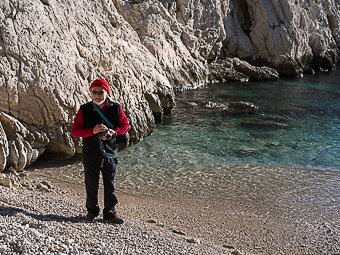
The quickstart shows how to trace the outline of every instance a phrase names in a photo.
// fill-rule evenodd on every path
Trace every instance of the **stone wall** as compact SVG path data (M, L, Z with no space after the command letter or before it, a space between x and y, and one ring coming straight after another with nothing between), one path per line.
M256 79L277 78L277 69L281 74L298 75L306 71L331 69L337 61L340 42L339 26L340 20L339 12L340 6L339 0L254 1L250 0L159 0L112 0L102 1L80 0L27 0L23 1L1 0L0 8L0 171L11 166L17 169L23 169L43 153L48 152L66 158L80 152L81 141L71 136L70 131L74 116L81 105L90 99L89 84L96 78L103 77L108 81L113 92L111 98L121 104L131 123L130 144L136 143L153 131L156 120L170 113L175 104L174 89L203 84L213 79ZM219 77L215 70L232 63L230 74ZM238 77L232 77L235 70ZM211 72L210 67L218 68Z

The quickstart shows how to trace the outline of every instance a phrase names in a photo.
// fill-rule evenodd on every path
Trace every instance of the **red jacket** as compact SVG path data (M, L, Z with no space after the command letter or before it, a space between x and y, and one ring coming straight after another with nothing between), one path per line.
M89 137L94 135L93 130L93 128L84 128L84 123L83 114L81 109L79 109L76 115L72 128L72 135L76 137L82 137L84 138ZM116 127L114 129L117 135L118 136L123 134L127 132L130 128L128 120L122 108L120 108L119 115L119 125ZM106 101L104 108L100 111L104 111L107 105Z

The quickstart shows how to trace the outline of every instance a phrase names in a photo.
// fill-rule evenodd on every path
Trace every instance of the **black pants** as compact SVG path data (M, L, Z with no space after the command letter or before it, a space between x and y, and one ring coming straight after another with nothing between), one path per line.
M104 205L103 216L106 220L116 216L115 206L118 202L117 198L115 194L115 181L117 169L117 159L114 164L109 164L105 161L102 167L101 165L102 159L95 160L91 159L86 159L84 156L83 160L84 170L85 175L86 195L86 207L88 212L98 216L100 210L98 202L98 193L100 172L102 173L104 189Z

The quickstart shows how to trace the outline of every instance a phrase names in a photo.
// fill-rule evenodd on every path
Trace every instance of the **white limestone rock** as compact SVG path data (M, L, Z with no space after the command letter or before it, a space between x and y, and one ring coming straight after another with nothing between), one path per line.
M5 131L2 126L1 121L0 119L0 172L4 170L6 166L7 162L7 158L9 154L8 142L7 137Z
M185 27L176 19L176 15L169 13L169 9L164 6L161 2L147 1L143 1L139 4L133 4L131 5L129 1L117 0L116 5L118 11L124 18L138 35L140 41L154 57L157 62L165 70L164 74L173 86L181 87L187 84L196 83L201 80L205 80L208 72L208 68L202 61L196 47L199 43L199 39L194 36L189 32L185 31L190 27ZM200 43L205 44L202 40Z
M22 124L16 119L2 112L0 116L2 131L1 133L5 136L7 141L7 145L1 146L2 150L7 150L3 154L5 165L4 163L1 171L5 169L5 167L13 167L18 171L22 171L26 167L35 161L42 152L44 152L45 148L49 141L47 137L37 132L38 131L31 132Z
M230 58L226 58L223 60L216 60L210 64L210 71L211 69L210 79L213 80L223 81L224 82L230 80L242 81L246 81L253 80L251 81L264 80L276 80L279 78L279 74L275 69L263 66L264 67L259 67L253 66L248 63L237 58L232 59Z
M238 80L257 79L277 74L270 69L256 67L265 66L278 70L281 74L298 75L305 71L330 70L337 63L340 41L339 26L340 25L339 0L306 1L300 0L293 1L209 0L147 0L129 1L117 0L109 1L69 0L65 1L47 0L40 1L30 0L21 1L3 0L0 5L0 111L14 118L26 128L18 132L14 132L4 127L5 134L1 131L0 149L1 169L5 168L10 157L10 165L21 168L30 164L44 151L67 158L81 152L81 140L71 136L70 131L74 117L81 104L90 100L89 85L96 78L103 77L110 83L112 92L111 98L121 104L131 123L130 144L136 143L153 131L156 119L170 113L175 104L174 91L185 87L195 87L215 78L217 69L211 71L209 64L221 59L233 63L231 68L221 65L227 77L234 77ZM238 60L250 62L251 66Z

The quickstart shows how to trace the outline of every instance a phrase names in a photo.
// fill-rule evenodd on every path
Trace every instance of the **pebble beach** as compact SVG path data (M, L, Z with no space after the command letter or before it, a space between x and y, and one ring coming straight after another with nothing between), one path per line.
M11 188L0 186L0 254L130 254L230 254L221 247L205 244L181 231L171 227L171 223L157 221L153 219L145 220L137 216L136 208L131 205L119 207L125 221L123 225L116 225L103 222L100 217L93 222L86 222L81 219L84 214L84 198L67 187L58 187L48 191L20 189Z
M255 201L231 199L227 201L207 198L182 196L178 193L153 195L118 189L117 195L120 202L117 208L119 214L126 222L120 226L103 222L101 215L92 222L85 222L82 218L85 214L85 198L83 180L75 176L67 175L58 168L26 170L20 177L12 175L13 183L11 187L0 186L0 254L332 254L340 254L339 217L327 216L304 215L281 208L272 208L272 205ZM100 201L102 201L102 185L99 192Z

